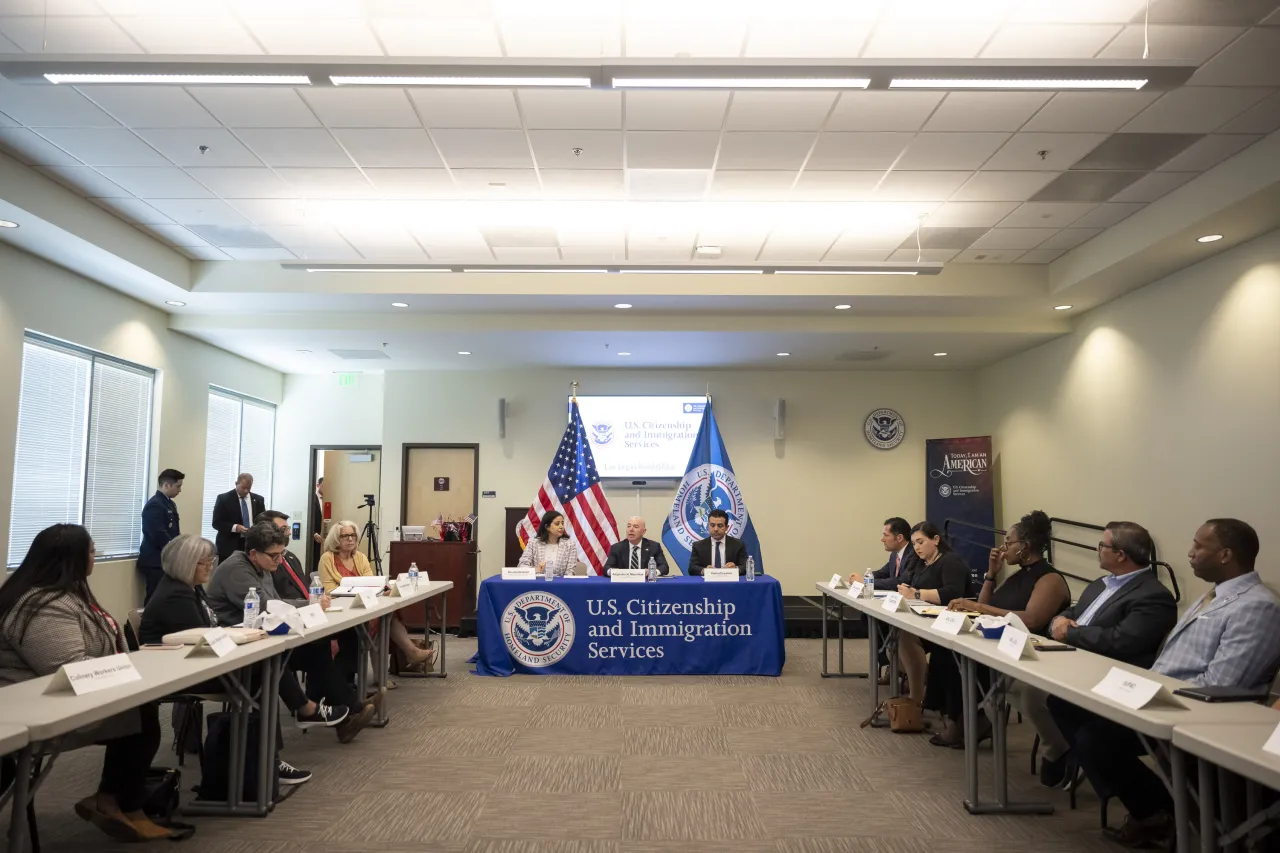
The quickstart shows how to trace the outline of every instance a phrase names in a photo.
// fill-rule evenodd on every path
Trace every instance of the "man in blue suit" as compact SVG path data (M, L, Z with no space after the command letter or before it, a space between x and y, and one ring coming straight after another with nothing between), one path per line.
M905 583L909 585L912 577L921 564L910 542L911 526L906 520L900 517L891 517L884 522L880 539L885 550L890 555L885 565L873 573L874 589L896 591L899 585ZM862 577L855 572L850 576L850 580L862 581Z
M161 566L161 552L168 542L180 535L180 521L175 499L181 492L185 474L175 469L165 469L158 475L158 490L147 502L142 511L142 537L136 566L144 573L146 588L144 603L149 600L163 574Z

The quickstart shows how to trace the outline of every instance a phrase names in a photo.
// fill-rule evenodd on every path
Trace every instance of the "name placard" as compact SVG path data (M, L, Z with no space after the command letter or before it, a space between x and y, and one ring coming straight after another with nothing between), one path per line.
M328 620L327 615L320 604L311 604L298 609L297 613L301 620L303 629L307 630L328 624Z
M535 567L530 566L504 567L502 570L502 580L534 580L536 576L536 571Z
M105 689L141 680L141 676L136 670L132 661L127 654L123 653L94 659L65 664L54 674L44 693L49 694L71 689L76 695L83 695Z
M893 592L886 595L881 605L881 609L886 612L891 612L906 611L908 606L900 593Z
M646 570L633 568L614 568L610 573L610 581L618 583L643 583L646 579Z
M833 589L840 589L848 587L843 578L840 574L833 574L828 585Z
M1280 724L1271 735L1263 747L1264 751L1274 755L1280 756Z
M362 588L358 588L355 595L352 599L349 609L372 609L378 607L378 594L376 590Z
M731 567L708 567L703 570L703 578L708 582L737 582L739 578L739 569Z
M415 591L412 580L408 575L401 574L390 582L388 596L394 598L402 598L412 595ZM425 582L419 575L420 584Z
M860 598L863 596L864 584L856 581L851 581L848 585L851 597Z
M1020 660L1024 658L1038 660L1038 655L1031 644L1028 632L1017 629L1009 623L1004 629L998 642L997 651L1011 660Z
M1138 710L1158 699L1177 705L1181 704L1175 699L1170 691L1159 682L1139 675L1119 667L1112 667L1104 678L1092 688L1093 692L1132 710Z
M186 657L192 657L211 653L220 658L225 656L236 648L236 644L225 629L219 627L205 631L187 653Z
M936 618L931 626L931 630L951 635L958 635L972 630L972 625L969 619L964 613L957 611L943 611Z

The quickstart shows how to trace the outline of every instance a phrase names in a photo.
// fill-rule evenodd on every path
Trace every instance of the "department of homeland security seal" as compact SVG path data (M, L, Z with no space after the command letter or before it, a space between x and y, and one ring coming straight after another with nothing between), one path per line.
M901 416L894 410L886 408L876 410L869 414L864 424L864 433L869 443L874 447L887 450L896 447L905 438L905 423Z
M709 536L708 517L712 509L723 509L728 516L729 534L740 538L747 525L748 514L733 472L719 465L705 463L686 475L678 490L669 519L672 532L684 548L691 549L694 542Z
M605 445L611 442L613 438L613 427L611 423L605 422L604 423L594 424L590 426L590 434L592 442L598 445Z
M575 634L575 624L572 612L560 598L546 592L536 591L523 594L512 601L504 610L501 619L502 633L510 655L518 662L530 667L540 668L552 665L562 659L571 649Z

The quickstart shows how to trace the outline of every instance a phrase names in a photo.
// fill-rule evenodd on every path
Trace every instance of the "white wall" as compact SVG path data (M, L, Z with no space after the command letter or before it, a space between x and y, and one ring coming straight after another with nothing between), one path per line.
M32 330L159 370L156 389L157 413L152 449L152 478L163 468L178 468L186 475L183 491L177 501L184 531L199 533L201 524L208 385L212 382L274 403L281 398L282 375L168 329L167 314L28 254L0 244L0 553L7 553L24 330ZM112 615L122 617L127 610L140 605L142 585L132 560L97 563L92 586Z
M980 371L979 384L986 429L993 433L1001 474L1005 524L1036 507L1054 515L1099 523L1122 519L1135 521L1151 529L1162 558L1176 567L1187 604L1206 588L1192 576L1185 555L1196 527L1208 517L1224 516L1244 518L1258 530L1263 545L1258 570L1273 587L1280 587L1280 518L1277 514L1277 479L1280 474L1280 232L1274 232L1165 278L1082 316L1072 334Z

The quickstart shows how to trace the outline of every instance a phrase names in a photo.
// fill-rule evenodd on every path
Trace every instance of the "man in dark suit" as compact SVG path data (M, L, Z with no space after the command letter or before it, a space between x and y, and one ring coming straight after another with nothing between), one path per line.
M242 472L237 478L234 489L217 497L212 514L211 525L217 532L215 544L220 563L236 551L244 550L244 535L252 524L252 520L266 509L263 497L252 492L253 476Z
M158 477L158 491L147 501L142 511L142 535L136 567L144 573L146 588L144 603L151 598L157 585L162 577L161 551L168 542L180 535L180 518L174 499L180 494L185 475L175 469L164 469Z
M626 538L611 546L604 565L604 575L610 575L613 568L640 568L647 569L649 560L653 559L660 575L666 575L670 572L662 548L657 542L644 538L647 528L643 518L636 516L628 519L626 526Z
M310 531L313 545L309 548L312 555L311 562L311 571L318 571L318 565L323 549L324 536L323 491L324 477L319 477L313 492L313 497L310 524Z
M745 546L741 540L728 535L728 516L724 510L714 509L709 513L708 524L709 537L693 543L689 567L689 576L701 576L704 568L711 567L737 568L740 576L745 574L745 566L748 555Z
M880 539L884 548L890 555L885 565L873 573L874 589L896 591L899 585L904 583L909 585L912 577L920 566L920 561L910 542L911 526L906 520L900 517L892 517L884 522ZM856 572L850 575L850 581L861 581L863 576Z

